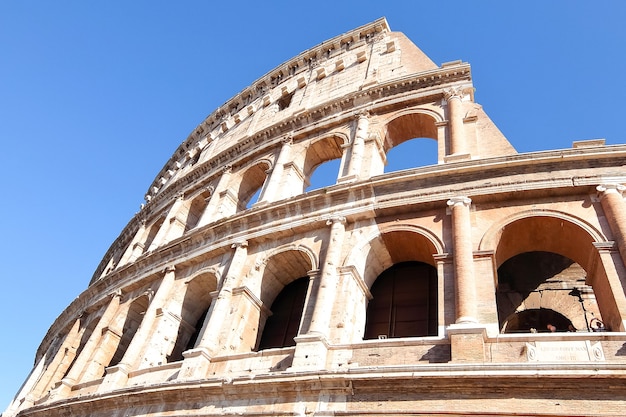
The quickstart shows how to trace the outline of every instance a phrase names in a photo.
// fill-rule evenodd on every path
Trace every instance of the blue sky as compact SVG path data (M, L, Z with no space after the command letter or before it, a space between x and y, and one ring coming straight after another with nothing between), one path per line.
M0 212L0 251L2 292L0 306L0 410L4 410L32 367L36 349L53 321L86 287L103 254L141 205L148 186L176 148L207 115L262 75L297 54L335 36L385 15L393 31L402 31L437 64L462 58L472 65L477 100L519 152L570 147L573 140L606 138L608 144L626 143L623 126L626 94L626 2L614 1L412 1L298 2L122 1L0 1L0 155L5 175Z

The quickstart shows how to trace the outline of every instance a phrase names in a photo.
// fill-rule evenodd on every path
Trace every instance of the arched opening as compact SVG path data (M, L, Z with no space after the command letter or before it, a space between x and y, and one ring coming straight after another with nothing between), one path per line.
M197 226L208 204L208 200L211 194L208 190L202 193L192 200L187 217L185 227L185 232L189 231Z
M436 264L433 255L439 252L433 242L423 234L409 228L389 231L384 232L376 238L370 241L365 260L363 275L366 284L371 287L376 279L386 269L395 264L412 261L416 261L425 263L435 267Z
M339 137L333 136L318 141L311 144L307 150L305 157L304 168L305 186L303 191L315 189L330 185L334 185L338 177L341 159L343 153L342 149L343 139Z
M262 308L257 319L259 332L257 336L257 350L273 347L293 346L293 338L298 334L309 282L308 273L313 267L310 256L306 252L291 249L276 253L268 261L264 269L260 289L260 299L264 306L271 306L270 310Z
M265 324L259 345L259 350L274 348L293 346L295 345L294 337L297 336L302 316L309 281L309 277L302 277L285 286L273 302L270 310L272 314L269 316Z
M77 360L98 323L100 318L99 316L95 317L91 315L84 317L80 317L81 327L84 327L78 346L76 349L74 357L71 362L71 363L67 368L65 373L63 377L67 376L75 362Z
M156 236L164 222L165 218L166 217L160 217L158 220L153 223L149 230L147 237L143 246L145 251L143 252L148 251Z
M216 277L210 273L205 273L196 277L189 282L185 293L185 297L182 304L181 321L175 343L171 353L167 358L167 362L171 362L183 360L183 352L194 347L202 328L212 300L210 293L216 289Z
M438 139L436 121L432 116L424 113L410 113L398 117L389 122L386 127L386 134L384 146L388 161L385 172L390 172L398 170L428 165L436 164L438 160ZM399 148L392 152L395 147ZM435 140L430 141L426 139Z
M104 366L103 371L105 367L117 365L121 361L129 346L134 336L137 331L146 312L149 304L149 299L147 295L142 295L133 301L129 306L121 333L121 337L118 343L116 350L108 364Z
M267 175L266 171L268 167L263 163L259 163L246 170L241 179L237 195L238 199L237 207L237 211L242 211L250 207L257 202L262 187L266 179Z
M387 152L387 163L385 167L385 172L391 172L418 167L432 165L436 165L438 161L438 146L437 141L427 138L415 138L404 141Z
M509 259L498 268L498 283L496 297L500 329L502 333L568 331L591 331L590 323L594 318L601 321L601 317L592 287L586 284L586 273L582 267L567 257L555 253L542 251L535 251L521 253Z
M323 163L314 168L314 169L309 180L309 184L305 191L310 191L334 185L336 184L337 176L340 166L340 159L335 159Z
M517 320L513 315L528 309L551 309L566 317L577 331L590 331L592 321L604 322L607 329L620 329L622 325L621 313L598 252L593 244L594 240L591 234L582 226L562 217L542 215L521 218L503 226L498 232L495 256L498 268L498 282L496 292L499 322L501 331L517 331L508 321ZM541 318L532 327L533 331L543 331Z
M546 308L540 308L536 309L529 309L517 312L508 317L506 321L506 329L501 332L505 333L554 332L575 331L572 322L567 317L556 311Z
M420 262L411 261L393 265L382 273L376 280L371 288L372 299L368 303L364 339L432 336L437 334L438 315L437 310L437 271L433 266Z

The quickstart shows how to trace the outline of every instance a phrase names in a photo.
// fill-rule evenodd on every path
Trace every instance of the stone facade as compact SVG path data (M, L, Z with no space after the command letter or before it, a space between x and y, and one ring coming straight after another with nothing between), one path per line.
M603 140L575 142L571 149L518 154L474 99L470 65L461 61L436 65L403 35L390 30L384 18L322 43L279 66L216 110L183 142L151 184L141 211L131 220L103 258L87 289L56 319L38 350L34 369L3 416L58 416L377 415L623 415L626 404L626 203L624 199L626 145L605 146ZM387 151L415 137L438 141L437 165L384 173ZM341 160L335 185L305 193L314 169L329 160Z

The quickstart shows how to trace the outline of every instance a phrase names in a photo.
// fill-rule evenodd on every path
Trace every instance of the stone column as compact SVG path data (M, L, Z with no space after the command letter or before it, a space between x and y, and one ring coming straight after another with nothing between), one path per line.
M456 302L456 321L446 329L451 345L451 361L456 362L483 362L485 358L485 350L486 329L484 325L478 323L477 312L476 282L474 273L470 210L471 198L461 196L452 198L447 203L450 208L452 221L453 253L453 262Z
M79 355L74 362L70 370L55 391L55 398L64 398L69 397L72 387L76 384L81 382L81 377L88 371L96 353L103 348L100 343L105 329L109 326L119 308L121 296L121 292L116 292L110 296L111 298L106 308L99 321ZM102 370L102 365L98 362L97 366Z
M218 294L212 301L211 306L201 330L197 347L183 353L184 359L179 378L190 378L203 376L208 368L211 357L217 353L220 347L220 335L223 325L226 320L232 301L232 295L233 289L237 284L247 257L247 241L241 241L233 244L234 253Z
M620 254L616 244L610 242L594 242L593 244L598 252L598 261L592 263L593 269L589 271L586 279L588 284L592 285L595 296L601 315L602 321L608 330L618 332L623 332L626 328L626 301L625 288L623 277L626 277L626 267L623 266Z
M65 337L62 343L54 353L52 358L28 395L27 398L31 405L38 399L45 396L50 389L60 380L71 364L75 357L77 345L80 339L80 319L76 319L71 329ZM47 353L52 353L52 345Z
M269 202L278 200L284 197L280 191L281 186L284 182L284 165L289 162L291 158L291 147L293 140L291 136L288 136L282 140L282 145L273 167L272 171L267 181L267 185L263 191L259 199L260 202Z
M327 225L331 226L329 240L326 252L321 267L320 281L319 286L315 300L312 317L308 333L322 334L327 336L337 288L339 275L338 268L340 265L340 259L345 232L346 218L339 216L334 216L327 221Z
M140 221L140 226L129 246L120 260L118 265L123 265L128 262L132 262L138 258L143 253L144 249L143 243L147 237L146 222L145 218Z
M165 243L182 235L184 231L184 222L179 218L178 214L184 203L184 198L182 194L179 194L169 211L165 220L149 247L148 250L151 251Z
M210 223L212 219L212 215L209 209L211 201L215 195L215 187L210 186L206 188L210 195L209 197L205 199L206 204L204 210L199 219L196 225L196 229L197 228L206 224Z
M334 216L326 222L331 226L327 248L322 262L318 286L312 290L307 303L314 303L309 326L304 335L295 337L296 349L292 366L292 370L317 369L325 368L328 345L329 328L334 310L334 304L339 283L341 254L345 232L346 218L339 216Z
M448 105L448 115L450 134L450 150L449 155L462 155L468 153L467 142L465 135L463 123L462 102L463 94L460 88L450 88L443 92Z
M357 125L351 148L348 172L349 177L353 179L357 179L360 177L363 161L365 150L365 141L368 135L369 123L368 113L360 113L357 117Z
M451 210L453 245L453 251L455 279L456 301L456 323L476 323L476 289L473 264L473 256L471 232L470 207L471 199L463 196L461 197L452 197L447 203Z
M236 212L236 207L237 201L234 199L228 203L227 199L231 197L228 194L228 188L232 172L232 166L226 166L222 168L222 173L215 188L215 192L213 193L204 213L197 226L198 227L202 226L210 222L234 213Z
M596 188L599 193L600 201L614 238L624 264L626 267L626 205L622 193L626 190L626 186L619 184L611 183L613 184L601 184Z
M128 379L128 375L131 370L139 368L143 353L151 339L159 311L164 306L171 294L175 281L175 266L169 266L164 271L164 277L148 307L140 325L120 363L113 367L107 368L107 373L103 382L100 387L99 391L106 391L124 386Z

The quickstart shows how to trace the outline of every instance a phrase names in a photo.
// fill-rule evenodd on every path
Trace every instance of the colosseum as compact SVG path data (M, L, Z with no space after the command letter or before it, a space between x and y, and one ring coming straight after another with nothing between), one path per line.
M626 145L605 145L604 140L577 141L568 149L518 153L475 101L470 65L460 60L436 65L401 33L391 31L384 17L324 42L279 65L214 111L184 140L150 185L143 205L109 248L87 287L55 320L37 351L33 370L3 416L350 416L623 416L626 409L626 173ZM437 164L385 173L388 151L414 138L437 141ZM331 185L307 191L313 173L323 163L335 160L338 167Z

